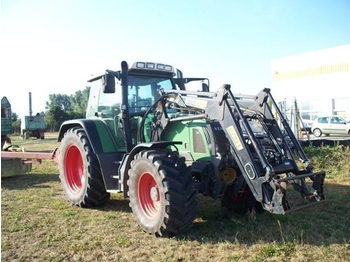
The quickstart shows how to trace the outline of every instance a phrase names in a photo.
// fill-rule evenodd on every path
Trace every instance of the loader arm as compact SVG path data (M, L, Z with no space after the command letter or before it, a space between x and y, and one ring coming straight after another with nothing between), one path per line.
M230 85L224 85L216 92L194 92L173 90L169 91L162 91L162 97L166 99L167 109L172 102L173 107L189 113L187 116L170 119L165 113L161 122L164 129L168 122L205 118L207 122L214 121L219 122L230 144L231 151L244 177L246 182L257 201L261 202L263 208L273 213L282 214L323 202L325 199L323 195L323 186L325 175L324 171L313 173L312 168L299 143L281 114L268 89L264 89L256 96L234 96L230 89ZM291 183L295 192L300 192L302 205L292 206L287 197L287 187ZM267 135L262 139L257 137L247 120L259 122ZM276 113L282 120L285 132L290 139L289 141L281 130L268 103L269 98L272 103L271 107L275 107ZM306 166L303 170L299 170L295 157L296 153ZM304 178L310 178L313 183L313 193L308 188ZM304 200L308 200L306 204Z

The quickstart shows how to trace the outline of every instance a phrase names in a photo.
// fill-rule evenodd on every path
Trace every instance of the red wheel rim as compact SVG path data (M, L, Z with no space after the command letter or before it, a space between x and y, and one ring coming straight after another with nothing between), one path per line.
M160 198L159 189L156 181L150 173L146 172L140 176L138 186L138 197L141 208L146 216L151 219L157 216L158 213L160 209Z
M64 167L66 180L68 185L71 190L72 191L76 193L80 191L84 182L83 180L84 178L84 169L83 162L80 151L79 150L76 146L72 145L67 149L65 156Z

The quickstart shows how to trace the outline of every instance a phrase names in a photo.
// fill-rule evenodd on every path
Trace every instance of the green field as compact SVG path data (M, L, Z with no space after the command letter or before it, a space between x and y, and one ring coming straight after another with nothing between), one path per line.
M121 194L113 194L111 200L104 205L95 209L85 209L72 206L65 200L58 176L57 163L46 159L42 164L34 163L30 173L1 179L1 218L2 222L1 243L1 261L252 261L325 261L349 261L350 255L350 150L346 148L335 149L325 150L324 156L317 150L308 151L317 168L322 167L327 173L325 188L326 202L297 212L285 215L274 215L269 213L240 215L234 214L222 207L219 200L215 201L209 198L199 197L200 204L192 230L172 238L157 238L143 232L135 222L127 199L123 199ZM53 133L51 137L45 134L45 139L24 141L15 137L12 141L27 150L53 150L58 144Z

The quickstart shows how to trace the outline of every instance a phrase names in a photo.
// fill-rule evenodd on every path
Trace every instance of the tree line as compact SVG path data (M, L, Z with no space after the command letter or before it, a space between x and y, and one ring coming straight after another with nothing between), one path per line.
M47 129L46 131L53 132L57 132L64 121L72 119L85 118L89 95L90 91L90 87L85 87L85 89L77 91L73 95L59 94L49 94L49 101L46 101L45 112L45 117ZM12 113L13 125L13 129L15 133L20 133L20 126L21 124L17 114L14 112Z

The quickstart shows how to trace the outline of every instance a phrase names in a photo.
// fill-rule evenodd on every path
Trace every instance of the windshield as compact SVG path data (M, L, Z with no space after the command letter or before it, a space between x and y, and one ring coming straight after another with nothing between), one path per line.
M145 76L146 77L134 76L129 76L128 81L128 96L129 112L138 112L147 110L150 106L154 104L156 100L160 97L159 92L160 89L173 89L174 86L172 80L168 78L151 77Z
M132 76L132 75L128 77L128 104L130 113L135 113L145 111L152 105L153 105L160 96L158 92L159 89L174 89L175 87L172 79L161 77L139 76ZM91 89L92 97L98 97L98 106L97 111L103 114L104 117L111 117L116 115L120 113L120 108L122 101L122 96L120 82L116 82L116 93L103 93L100 88L100 84L97 89L95 88ZM94 111L88 114L90 115L94 115ZM99 83L95 82L93 86ZM93 108L91 105L89 108Z

